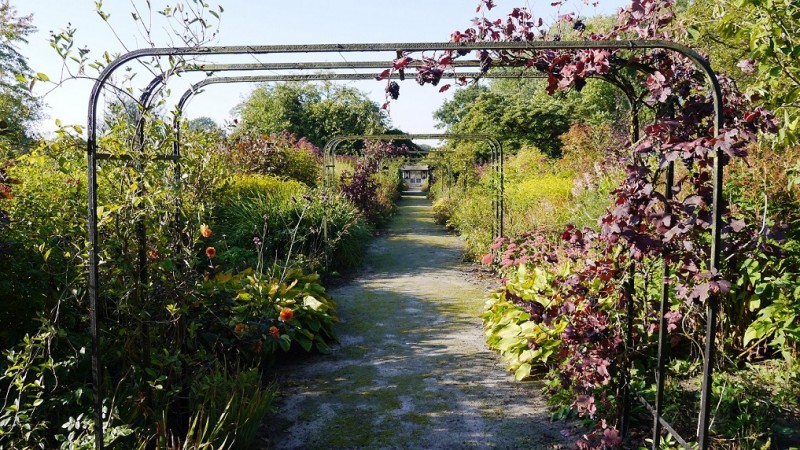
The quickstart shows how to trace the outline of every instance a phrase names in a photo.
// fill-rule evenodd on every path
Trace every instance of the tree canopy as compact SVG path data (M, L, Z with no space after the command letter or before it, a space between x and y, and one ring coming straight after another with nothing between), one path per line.
M239 116L239 122L234 134L255 134L266 135L279 133L286 131L297 136L305 137L314 145L321 148L332 137L345 134L371 134L388 132L390 127L388 117L383 113L378 104L367 98L365 94L355 88L327 83L318 84L291 82L272 85L265 85L256 89L247 100L238 106L235 111Z
M9 0L0 0L0 154L14 152L20 145L24 145L31 136L30 124L39 118L40 102L30 93L28 80L32 78L32 71L28 65L27 59L19 52L18 44L26 42L26 37L36 30L32 23L32 15L20 16L15 8L11 6Z
M798 128L800 124L800 41L800 5L797 1L729 0L718 1L706 0L693 0L679 15L687 32L689 43L698 44L708 52L712 65L718 70L734 78L739 86L755 101L774 111L776 116L783 121L779 136L782 144L794 144L798 142Z
M557 92L555 96L548 95L545 82L538 79L517 80L509 79L496 79L487 86L476 84L456 92L453 99L445 103L433 114L440 127L454 133L483 133L495 136L502 140L506 149L513 153L525 146L534 146L550 157L559 157L561 144L559 136L567 131L573 121L600 123L624 120L627 113L627 108L618 106L626 104L614 87L600 81L589 81L581 93L571 92Z

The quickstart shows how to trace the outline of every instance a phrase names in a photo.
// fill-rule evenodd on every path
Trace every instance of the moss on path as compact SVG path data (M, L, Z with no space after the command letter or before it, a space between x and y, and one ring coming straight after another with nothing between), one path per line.
M332 291L342 321L336 326L342 343L334 347L334 352L281 366L280 382L282 395L278 410L265 426L270 446L277 449L392 448L557 448L566 442L559 432L561 424L550 423L546 404L540 396L540 385L515 383L494 354L485 347L480 318L487 286L472 277L461 263L462 243L433 222L430 201L420 196L406 196L400 203L399 211L385 235L375 240L366 255L366 269L353 281Z

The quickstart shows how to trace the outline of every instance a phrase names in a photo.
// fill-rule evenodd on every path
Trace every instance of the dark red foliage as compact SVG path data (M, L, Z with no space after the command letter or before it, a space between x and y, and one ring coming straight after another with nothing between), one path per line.
M746 156L745 148L757 132L773 132L777 120L764 108L752 108L727 77L719 76L724 106L719 134L714 136L714 108L704 77L687 57L661 49L632 53L624 49L585 49L581 50L477 51L476 56L484 73L496 65L516 65L545 74L549 94L568 89L581 90L588 78L601 78L619 85L619 80L655 111L657 120L644 128L644 136L632 146L631 155L624 160L625 178L613 192L612 205L599 220L600 234L568 227L557 245L538 235L528 235L515 239L499 238L483 261L494 265L501 273L522 263L555 268L566 259L583 262L567 276L556 278L550 287L560 301L555 308L524 300L507 291L507 298L530 313L532 321L548 324L557 316L570 318L570 326L564 331L558 363L563 386L574 390L578 396L572 407L593 418L609 399L595 397L607 391L601 388L618 382L617 368L622 343L620 326L611 322L608 308L601 307L600 298L613 301L617 309L624 309L627 300L620 289L630 266L639 267L646 261L662 259L675 270L670 284L674 293L695 314L711 296L725 296L732 286L720 273L708 270L713 202L713 168L718 153L723 163ZM485 16L474 18L472 27L451 34L452 42L481 42L558 40L567 27L585 33L585 25L572 14L563 14L548 27L526 7L518 7L504 17L493 20ZM606 32L586 35L589 41L642 40L668 40L672 38L664 28L675 18L672 0L634 0L617 16L617 25ZM724 200L720 206L722 214L723 253L734 259L743 252L763 245L755 228L732 216ZM442 78L453 72L452 62L468 52L454 51L424 58L416 78L420 84L437 85ZM577 442L579 448L605 448L620 445L621 437L613 425L600 418L595 429ZM679 169L670 198L664 191L664 174L672 163ZM684 314L674 310L667 315L667 332L679 330ZM477 9L488 12L496 5L482 0ZM651 321L646 330L654 332L658 322ZM752 65L743 62L741 70L750 70Z
M395 145L390 142L366 142L360 156L354 159L355 170L352 174L348 172L342 173L340 187L345 197L352 202L372 225L380 225L386 220L391 208L391 199L383 198L380 192L380 184L374 177L382 168L384 159L400 157L408 153L408 148L404 145Z
M498 65L522 66L546 75L548 93L570 89L581 90L588 78L600 78L627 87L656 113L657 121L643 128L644 134L624 161L626 177L613 193L613 203L599 220L600 232L596 235L569 226L558 245L547 242L542 236L529 235L513 241L503 238L493 245L494 253L483 258L501 270L520 264L530 263L555 267L561 257L586 261L567 278L555 280L552 287L563 302L556 313L538 305L525 305L533 320L546 321L555 314L567 314L572 322L564 333L560 366L562 382L582 396L572 405L584 414L595 416L596 388L615 382L615 368L621 344L620 331L597 301L598 294L614 298L620 309L626 304L620 285L627 275L627 266L640 267L643 261L663 259L676 271L671 281L674 293L688 305L702 304L712 296L726 295L731 285L720 273L709 271L714 162L719 152L722 163L746 156L745 148L757 132L775 131L777 121L768 110L752 107L727 76L719 76L724 108L718 136L714 135L714 107L705 78L690 59L662 48L636 53L623 49L587 49L578 50L476 51L484 72ZM505 17L493 20L484 16L473 19L473 27L452 33L452 42L505 42L547 40L557 41L568 27L583 33L586 26L572 14L564 14L548 27L526 7L512 8ZM584 37L590 41L643 40L672 40L665 27L675 18L672 0L635 0L619 12L616 26L603 33L592 33ZM723 200L721 229L726 253L756 247L760 242L755 228L732 216ZM434 85L451 70L452 61L467 53L452 51L428 58L418 72L417 81ZM600 421L597 429L578 442L582 448L603 448L620 444L619 435L613 426ZM679 175L669 198L664 191L664 174L672 163ZM677 312L667 317L670 331L678 329L682 314ZM483 1L477 9L489 11L494 5Z

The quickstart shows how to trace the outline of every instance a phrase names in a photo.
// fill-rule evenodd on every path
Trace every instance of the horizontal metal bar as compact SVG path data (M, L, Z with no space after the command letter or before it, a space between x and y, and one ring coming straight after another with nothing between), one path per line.
M661 424L670 434L680 444L687 450L693 450L693 447L689 445L685 439L681 437L679 433L672 427L670 423L665 420L662 416L658 416L657 418ZM654 407L642 396L637 394L639 400L651 413L656 418L656 412Z
M264 75L229 77L210 77L193 85L193 89L197 90L207 85L219 83L272 82L291 81L335 81L358 80L376 80L376 74L362 73L326 73L307 74ZM496 74L476 72L471 72L459 73L455 72L445 74L442 78L450 79L465 78L469 79L482 78L502 78L507 79L530 78L541 78L540 74L528 72L517 74L507 74L509 73Z
M195 66L190 66L192 70L209 72L224 71L232 71L239 70L243 71L266 70L313 70L336 69L384 69L393 67L393 61L339 61L335 62L296 62L274 63L255 63L233 64L199 64ZM456 67L481 67L480 60L462 60L458 59L453 61L449 66ZM417 60L413 60L405 67L420 67L424 65L423 61Z
M425 42L379 43L331 44L285 45L254 45L201 47L153 48L138 49L121 56L114 65L144 56L165 56L204 55L269 54L298 53L375 52L385 51L389 52L446 51L494 50L499 51L553 50L602 49L643 49L666 48L676 50L686 54L687 47L673 42L658 40L636 41L630 40L626 41L619 40L615 41L527 41L505 42Z
M103 153L96 154L96 159L101 160L118 160L122 161L143 160L170 161L176 161L180 160L180 156L170 155L162 155L148 156L136 158L130 155L114 155Z
M490 136L483 134L464 134L442 133L416 133L412 134L384 134L362 135L352 135L338 136L332 139L337 140L408 140L421 139L419 140L448 139L490 139Z

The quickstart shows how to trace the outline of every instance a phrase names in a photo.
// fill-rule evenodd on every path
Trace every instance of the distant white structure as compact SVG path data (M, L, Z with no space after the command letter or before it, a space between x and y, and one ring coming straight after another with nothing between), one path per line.
M428 180L429 176L429 165L406 165L401 167L402 178L409 190L415 191L419 191Z

